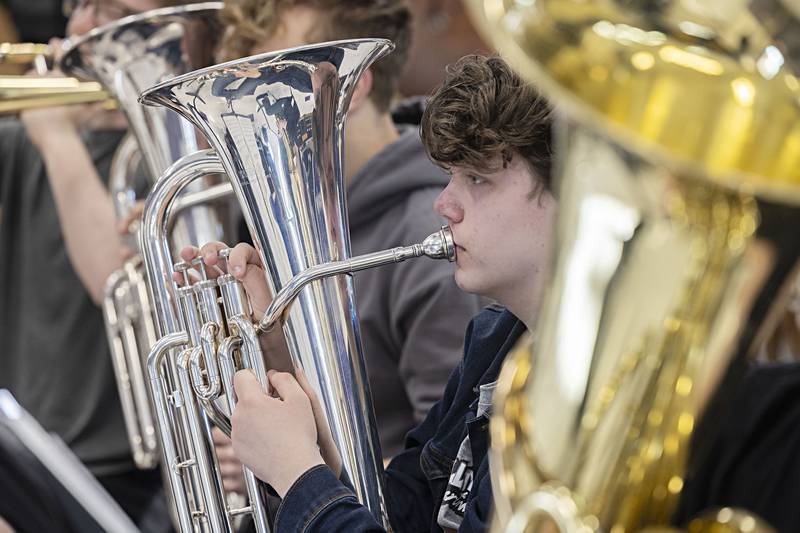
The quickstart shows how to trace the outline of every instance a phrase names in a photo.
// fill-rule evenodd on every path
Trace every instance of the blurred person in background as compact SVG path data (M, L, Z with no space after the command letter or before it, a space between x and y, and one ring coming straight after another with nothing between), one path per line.
M399 87L401 93L406 96L421 95L428 95L443 81L446 66L469 54L482 54L488 52L489 48L478 35L467 14L462 0L406 0L413 17L413 38L408 53L408 58Z
M0 5L0 10L5 8L14 24L18 35L18 42L45 43L52 38L64 38L67 22L67 17L61 0L37 0L33 2L29 0L1 0Z

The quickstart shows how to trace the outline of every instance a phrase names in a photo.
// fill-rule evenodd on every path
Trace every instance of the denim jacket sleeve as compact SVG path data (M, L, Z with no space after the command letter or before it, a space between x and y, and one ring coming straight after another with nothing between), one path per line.
M275 528L276 533L345 531L352 532L373 532L384 531L383 527L376 521L367 508L359 503L353 491L325 465L320 465L309 470L294 483L283 500L276 515ZM431 498L425 478L419 466L419 450L406 450L392 462L386 472L388 506L391 520L397 533L428 530L432 507Z
M359 503L354 493L339 480L327 466L319 465L305 472L292 486L284 498L277 512L274 529L276 533L294 533L338 531L367 532L379 532L384 530L372 516L368 509Z
M333 531L366 532L384 531L382 527L372 516L368 509L359 503L352 490L339 480L327 466L321 465L309 470L294 483L285 496L277 512L274 529L276 533L325 532ZM433 514L433 500L427 478L420 465L420 458L425 445L433 436L457 389L461 374L461 364L452 374L442 400L433 406L424 421L407 434L404 451L392 460L386 471L386 497L391 521L397 533L428 531Z

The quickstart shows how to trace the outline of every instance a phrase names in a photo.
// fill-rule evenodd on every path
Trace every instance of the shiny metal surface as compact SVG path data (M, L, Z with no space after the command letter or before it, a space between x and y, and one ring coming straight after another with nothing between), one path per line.
M179 439L181 434L177 431L188 431L184 428L185 416L172 415L172 407L179 410L184 404L183 396L174 388L172 375L167 369L172 368L174 353L188 342L188 336L183 332L176 331L162 336L151 348L147 361L147 368L150 379L150 392L157 417L161 448L165 463L170 492L181 532L204 531L201 527L195 528L195 510L201 510L192 499L202 497L196 493L198 487L197 482L192 473L197 463L193 456L184 455ZM181 425L173 432L168 428L175 428L177 424Z
M305 287L315 281L342 274L350 274L355 272L425 256L434 259L446 259L451 262L455 261L456 255L452 232L448 226L444 226L439 230L428 237L420 244L397 247L388 250L370 253L348 259L311 266L291 279L274 298L257 327L260 334L266 332L283 317L289 307Z
M203 2L182 6L157 9L120 19L92 30L84 35L66 40L63 45L64 51L59 66L65 74L99 82L120 101L130 125L138 140L153 180L180 157L197 151L197 140L185 121L163 109L151 108L137 104L142 91L160 82L207 65L212 59L209 47L213 45L213 31L220 29L215 17L224 4L220 2Z
M103 306L104 321L123 411L123 416L135 465L141 469L154 468L158 462L158 447L154 422L143 370L143 361L139 360L140 346L145 341L149 347L156 339L152 317L146 300L143 310L141 296L146 289L142 275L141 257L137 257L112 274L106 282Z
M687 477L712 452L708 445L749 355L769 334L800 256L800 234L794 229L800 219L800 113L796 3L765 0L718 2L536 1L467 1L483 31L523 74L538 85L567 115L559 135L557 255L534 339L523 340L509 357L501 374L492 426L492 471L496 502L496 531L626 531L667 528ZM724 524L718 516L696 524L697 530L757 531L756 517Z
M15 114L27 109L81 103L104 102L111 108L115 103L101 85L95 82L82 81L72 77L56 77L47 75L50 69L49 63L54 55L50 45L31 43L12 43L2 42L0 46L0 64L9 63L18 65L26 70L32 68L40 76L22 75L0 75L0 114Z
M171 208L172 215L176 216L184 210L199 205L211 204L218 201L229 199L233 193L233 190L229 183L223 183L210 186L202 190L182 194L174 203Z
M267 269L270 288L277 294L294 276L315 265L349 258L349 242L341 164L342 134L346 110L358 77L370 64L392 48L389 42L363 39L315 45L237 60L180 77L143 93L142 102L174 109L204 132L230 179L256 246ZM303 369L319 393L335 438L343 455L343 462L360 500L385 524L381 476L382 466L371 410L350 280L343 276L319 281L303 290L283 325L294 365ZM163 239L163 218L171 198L205 166L200 156L179 169L169 185L157 185L146 206L143 245L156 303L170 317L171 327L180 328L169 298L171 269ZM254 328L244 319L236 328ZM245 331L245 337L256 335Z
M40 58L45 58L52 57L52 51L50 45L41 43L20 43L0 42L0 63L34 64Z
M152 311L149 301L141 257L136 255L111 275L106 282L102 307L106 332L122 407L124 420L133 458L138 469L150 469L156 467L159 456L155 425L144 373L143 346L147 351L157 339ZM118 220L125 218L135 206L136 198L134 178L141 154L134 136L128 134L123 138L112 160L108 186ZM135 251L139 245L130 237L125 243Z
M233 381L235 372L238 368L253 368L259 376L264 376L266 371L255 331L251 323L249 305L241 283L230 274L223 274L217 280L220 289L229 335L219 344L218 359L223 389L228 402L228 411L233 412L236 401ZM249 468L243 467L249 510L253 515L253 521L258 532L269 531L268 505L260 483ZM226 263L230 249L220 251L220 255ZM239 353L242 365L236 365L234 353Z
M140 236L140 244L145 265L160 339L153 347L148 357L148 370L151 386L151 396L159 421L157 429L181 532L232 532L230 516L225 511L222 482L214 452L209 424L200 399L195 396L189 373L190 360L186 362L182 356L189 346L197 346L199 342L199 321L194 308L183 306L185 298L191 294L192 288L173 289L171 254L169 241L171 205L181 190L210 174L224 172L217 157L208 149L184 157L167 170L164 177L156 182L145 205ZM187 272L189 264L176 265L176 272Z
M112 159L108 180L108 189L114 206L114 210L117 220L127 219L135 207L138 200L137 195L137 174L141 161L142 155L135 137L131 133L127 133L119 144ZM132 250L138 250L138 243L137 234L138 222L134 222L129 234L125 238L125 243Z
M7 114L16 114L27 109L75 104L103 102L113 109L114 102L99 83L83 81L69 77L42 77L3 75L0 78L0 115Z
M98 82L117 99L128 120L133 137L127 136L115 155L110 172L109 187L118 219L127 218L138 199L139 162L143 159L152 182L177 159L198 149L197 133L191 125L177 115L166 110L145 107L138 103L139 93L149 86L207 64L210 60L210 47L217 13L222 6L220 2L206 2L179 7L154 10L122 19L95 29L85 35L65 41L61 69L66 73ZM156 433L144 372L144 358L157 338L152 307L146 286L141 257L134 256L108 282L103 310L123 406L129 406L123 411L135 460L140 468L154 468L158 457ZM194 242L220 239L223 235L222 225L214 208L200 202L195 198L172 217L171 242L175 249ZM198 181L186 193L202 194L206 185ZM135 235L128 246L138 252L138 241Z
M247 368L253 370L266 391L267 385L267 370L258 339L258 330L251 321L251 312L241 283L229 274L222 274L214 280L207 279L200 257L191 262L203 279L192 283L189 275L190 264L182 261L173 265L174 271L182 275L185 285L175 289L182 310L177 315L190 333L181 344L195 347L185 350L178 361L182 382L181 389L168 395L182 397L181 407L192 400L200 403L208 416L229 437L232 429L226 413L216 412L212 402L219 398L226 398L229 413L233 411L235 404L233 377L237 369ZM443 227L419 244L395 248L311 267L297 275L276 295L259 327L264 332L284 317L286 310L307 285L321 279L424 256L434 259L455 260L455 248L450 228ZM208 151L176 164L176 170L169 173L158 185L170 191L160 199L167 204L175 205L172 199L181 187L203 175L204 165L215 165L216 158ZM250 505L240 509L226 509L229 517L253 512L257 531L268 531L267 507L255 476L245 467L244 472ZM205 483L213 485L213 479L220 474L208 463L197 463L192 459L182 459L172 428L164 427L162 438L171 452L169 462L176 477L181 475L175 465L190 464L204 469ZM167 264L168 256L159 253L168 251L163 233L158 241L149 242L144 257L157 256L159 264ZM156 228L158 206L149 206L145 216L148 232ZM158 365L152 365L150 369L154 382L163 383ZM204 445L201 431L191 430L192 442L201 438L201 450ZM224 249L219 252L223 262L227 261L231 249ZM165 275L159 283L164 290L168 287ZM158 400L159 410L166 409L163 398ZM191 387L185 378L187 367L191 377ZM201 302L197 298L198 292L206 293ZM151 361L164 356L154 352ZM159 394L164 394L163 385L158 385ZM184 484L179 479L173 486L180 487ZM166 418L169 412L165 410L159 416ZM225 312L219 312L218 299ZM238 352L241 365L235 361Z
M751 0L698 2L686 0L538 0L534 2L510 0L465 0L477 25L500 52L574 119L601 130L625 146L667 165L685 165L710 180L738 189L745 186L777 201L798 197L800 154L796 147L800 137L797 96L800 86L798 79L798 13L797 0Z
M203 2L182 6L158 9L123 18L95 29L84 35L65 41L59 68L66 74L98 82L117 99L138 142L152 180L160 176L169 166L182 157L199 149L197 134L190 124L177 115L166 110L144 106L137 103L140 93L155 84L207 65L212 58L213 35L219 30L216 17L223 4L219 2ZM223 232L214 211L206 207L197 207L182 214L173 231L173 238L182 245L218 239ZM203 190L203 184L196 183L193 190Z

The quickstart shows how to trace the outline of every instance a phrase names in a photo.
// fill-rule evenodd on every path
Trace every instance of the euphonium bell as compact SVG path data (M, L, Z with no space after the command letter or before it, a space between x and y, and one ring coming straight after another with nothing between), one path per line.
M214 32L218 30L217 14L224 5L220 2L201 2L178 7L157 9L123 18L66 41L59 67L64 73L100 83L120 101L120 105L138 142L151 180L155 180L175 161L198 150L197 139L188 123L176 115L164 109L143 106L138 103L140 93L151 86L176 76L207 65L211 62ZM192 229L187 229L191 238L197 238Z
M468 1L478 24L504 55L566 113L556 148L559 158L557 253L534 337L521 342L502 369L492 427L492 464L496 503L496 531L629 531L668 528L685 483L710 451L708 445L746 361L773 326L800 253L800 90L797 47L788 38L799 26L787 3L771 0L726 2L638 1ZM696 526L701 530L725 525L721 513ZM741 523L755 531L757 519L749 517Z
M141 191L140 161L150 184L178 159L199 149L195 129L183 119L168 110L145 107L138 102L138 96L146 88L165 80L208 64L211 56L205 48L210 42L221 2L206 2L171 8L158 9L120 19L65 42L60 65L62 71L102 86L116 98L129 123L132 135L125 138L115 155L110 172L109 187L118 219L126 218ZM154 468L158 460L156 429L145 378L144 359L157 338L152 307L149 297L141 257L137 254L111 275L106 284L103 311L127 431L135 462L139 468ZM215 209L194 201L194 206L174 213L170 230L174 248L199 241L216 240L222 237L222 224ZM197 194L205 188L199 181L187 193ZM129 247L136 252L139 243L134 238Z
M280 320L294 366L302 370L318 392L343 460L343 466L359 498L380 522L387 523L382 490L382 464L361 348L351 278L338 274L417 257L454 258L452 239L444 229L422 244L351 258L342 166L343 126L351 95L363 70L392 49L390 41L363 39L318 44L241 59L182 76L144 92L141 102L168 107L185 117L204 133L214 150L183 158L157 183L149 197L143 219L142 246L161 336L147 360L164 452L182 529L188 531L200 523L212 531L230 531L232 517L246 511L253 513L257 532L268 532L268 518L259 484L251 472L244 470L250 504L246 509L227 510L213 445L208 435L208 422L220 418L210 403L223 394L233 409L232 379L235 368L251 368L266 388L266 369L257 334ZM172 264L167 241L167 219L179 190L207 173L225 171L229 177L275 297L263 324L253 325L244 291L230 274L188 285L173 288L173 272L187 273L192 264ZM200 487L204 501L187 497L194 482ZM177 435L190 439L185 447ZM220 427L227 430L223 412ZM194 264L203 273L201 259ZM217 308L220 291L223 309Z

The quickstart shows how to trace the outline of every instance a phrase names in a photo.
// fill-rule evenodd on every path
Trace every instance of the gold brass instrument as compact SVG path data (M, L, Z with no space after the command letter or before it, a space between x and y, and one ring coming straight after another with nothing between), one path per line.
M0 43L0 63L13 63L23 65L32 65L41 76L20 76L8 75L0 76L0 114L15 114L26 109L83 103L106 102L114 102L98 82L83 81L76 78L44 76L48 69L47 61L53 56L49 45L29 43Z
M503 366L491 428L496 531L618 532L669 528L683 489L694 469L712 453L708 444L727 413L729 392L737 384L748 357L768 337L800 258L800 100L797 2L773 0L711 1L536 0L466 0L476 22L501 53L565 112L556 150L559 160L557 251L535 335L520 342ZM692 531L755 530L766 527L754 518L729 510L709 515L689 526Z
M47 70L47 59L52 57L52 51L49 45L38 43L16 43L0 42L0 63L8 63L24 65L33 65L36 70Z
M250 505L237 509L227 508L214 447L207 430L209 421L217 418L212 402L225 397L229 411L234 408L233 376L236 369L251 368L266 388L266 366L257 335L280 321L292 360L318 392L347 473L357 496L381 523L388 523L383 499L382 464L360 343L351 280L340 274L422 256L453 260L454 248L448 231L442 229L423 243L350 258L342 161L343 125L351 95L363 70L393 48L386 40L360 39L325 43L250 57L204 69L163 83L142 93L142 103L160 105L180 113L204 133L213 149L182 159L156 184L147 201L142 224L142 248L161 336L148 357L148 369L159 425L159 434L182 531L231 532L234 517L251 512L258 533L270 530L262 488L250 470L244 472ZM166 240L168 215L180 190L207 172L226 172L266 271L266 281L275 297L261 324L254 324L242 287L232 275L207 280L199 257L191 264L174 263ZM186 274L192 266L199 270L202 280L176 288L171 278L175 272ZM221 428L230 430L224 413Z

